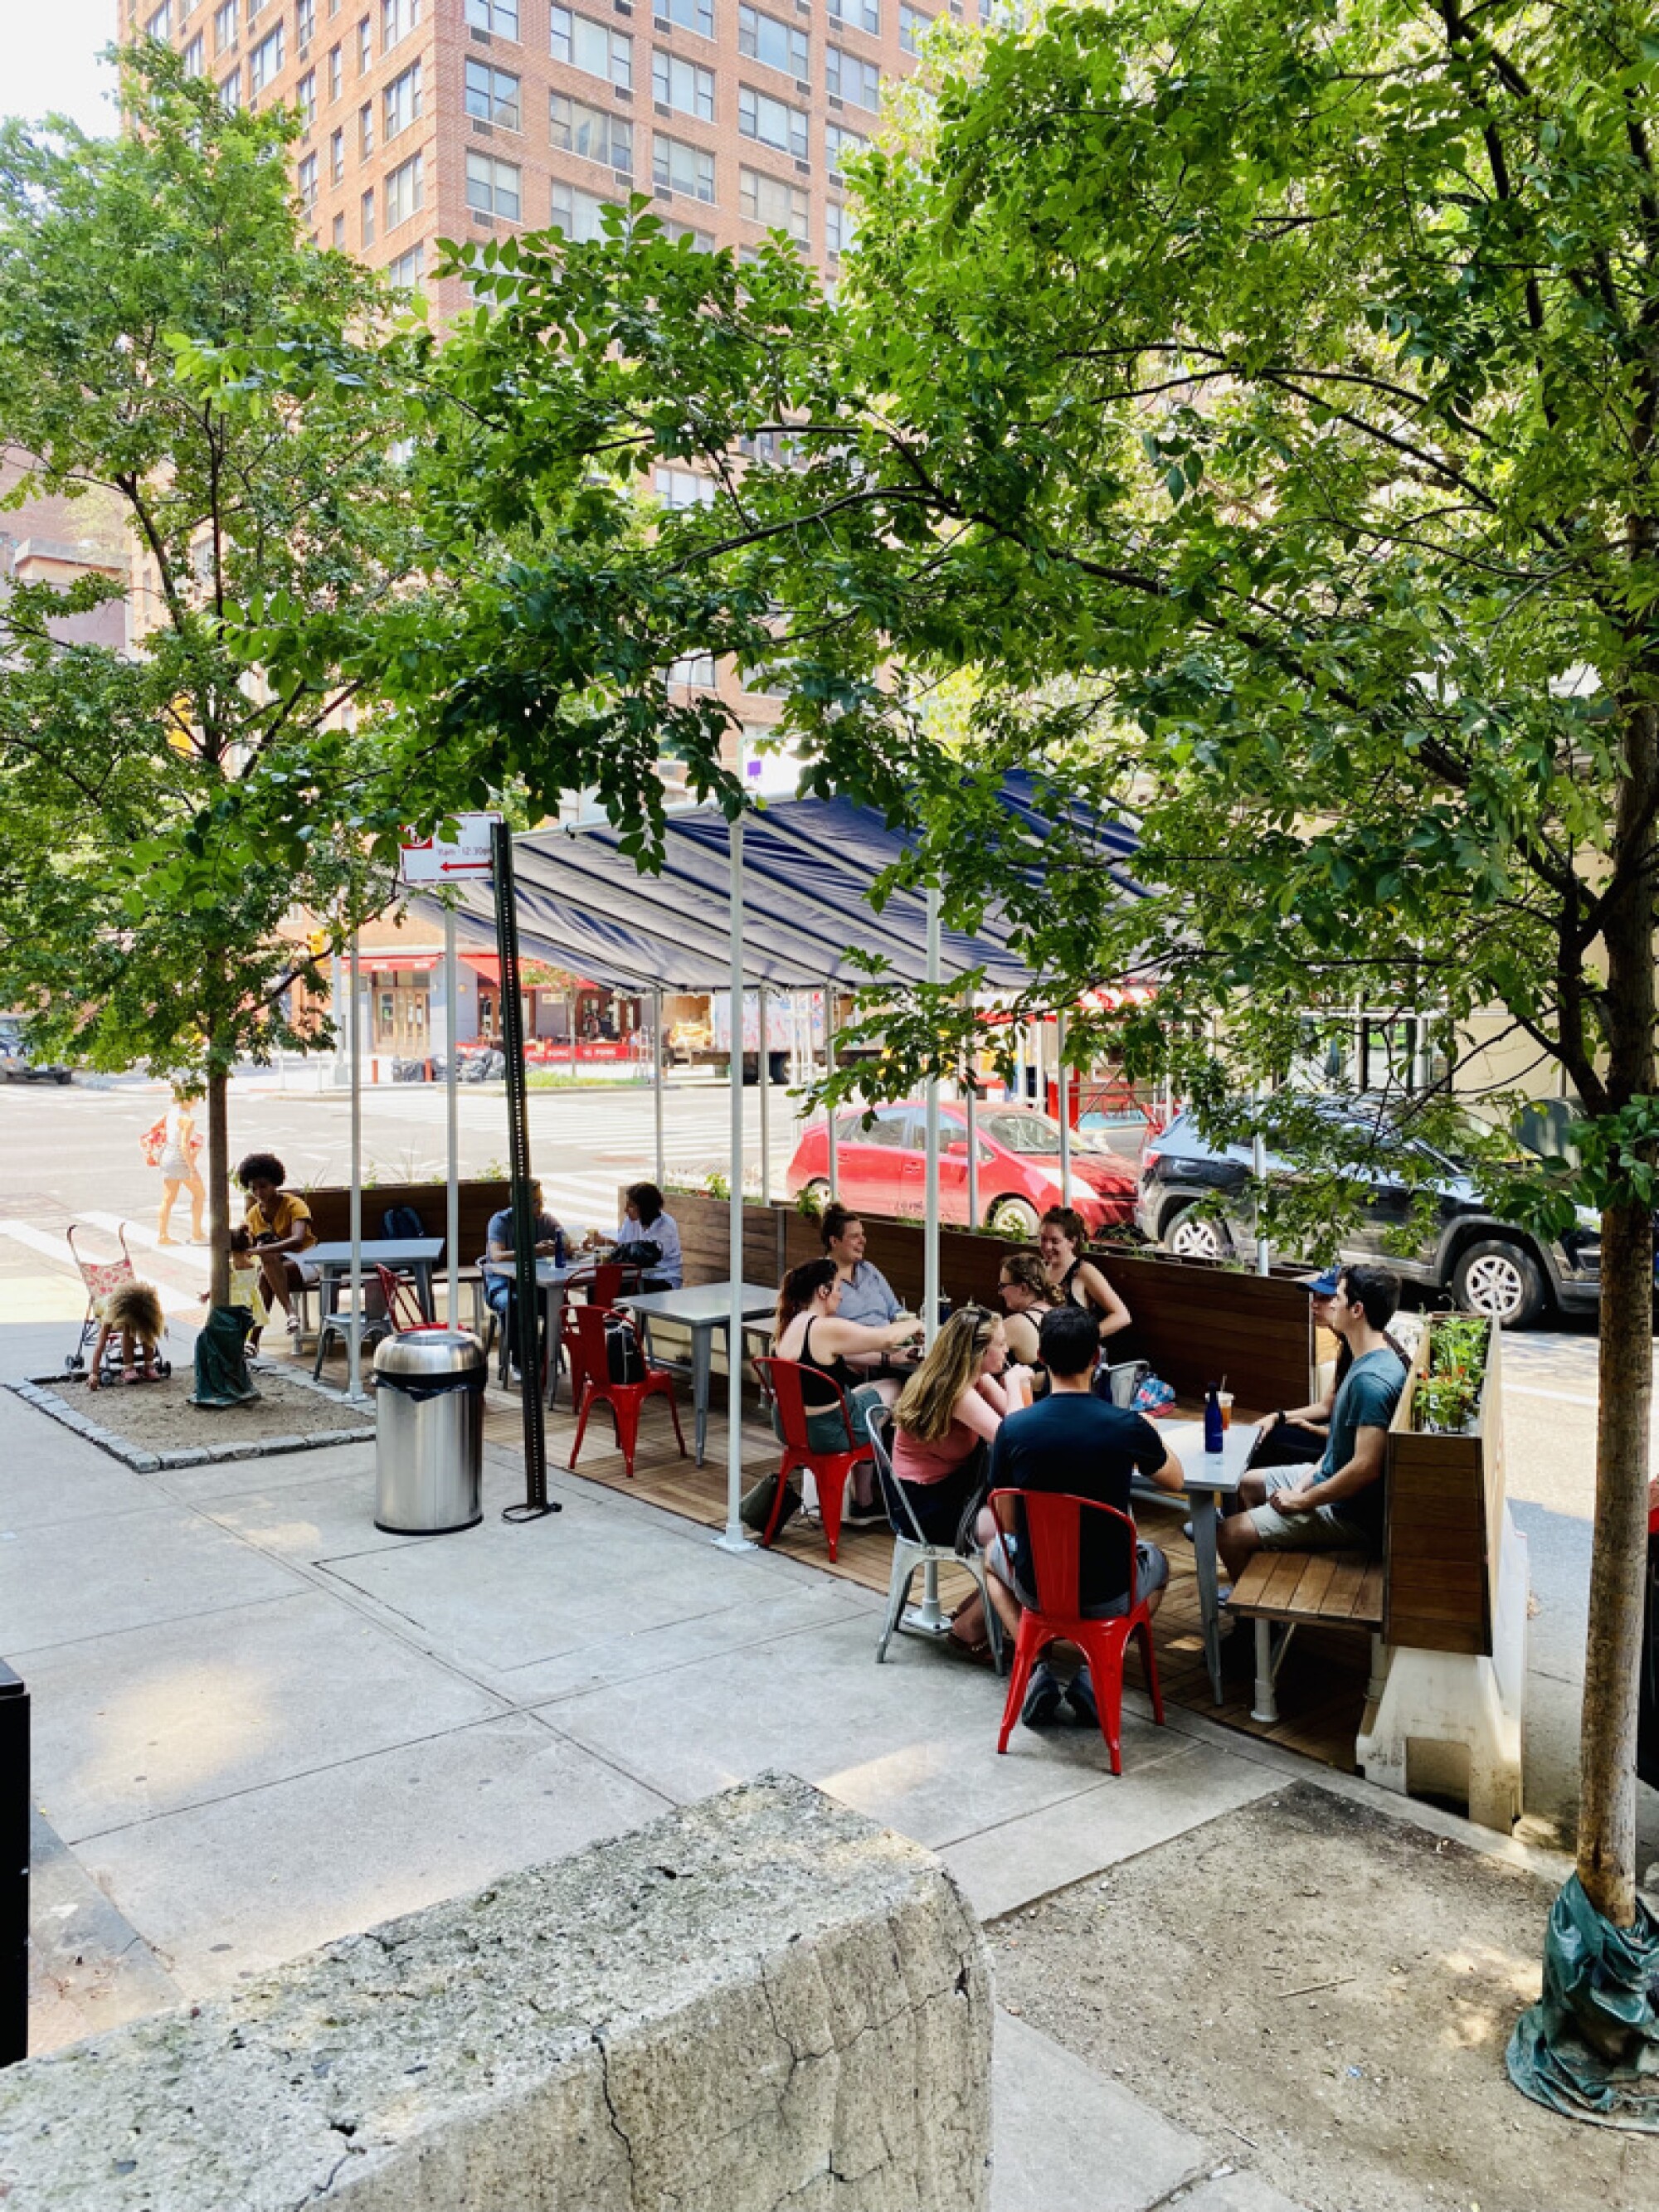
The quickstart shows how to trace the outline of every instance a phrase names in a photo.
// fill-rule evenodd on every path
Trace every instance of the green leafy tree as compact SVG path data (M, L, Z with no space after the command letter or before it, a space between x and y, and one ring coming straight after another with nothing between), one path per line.
M237 1059L319 1041L287 1021L287 994L315 968L294 923L296 908L328 917L337 935L387 899L373 854L391 812L371 737L353 733L355 684L337 672L340 656L383 603L408 562L406 507L392 452L403 416L375 383L385 297L368 272L310 244L289 190L290 118L227 113L213 91L154 46L128 58L124 81L131 127L115 140L91 139L65 123L0 130L0 443L20 470L9 495L84 495L119 513L132 552L132 580L14 588L0 604L0 1002L27 1010L42 1040L94 1066L149 1066L206 1093L215 1301L227 1296L227 1077ZM77 642L63 618L126 595L128 648ZM274 679L260 646L264 624L310 621L307 649Z

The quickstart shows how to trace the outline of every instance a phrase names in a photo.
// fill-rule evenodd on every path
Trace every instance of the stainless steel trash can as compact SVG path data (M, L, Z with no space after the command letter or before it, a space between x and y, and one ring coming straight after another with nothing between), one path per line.
M377 1485L375 1527L392 1534L436 1534L457 1531L477 1524L481 1515L482 1426L487 1361L477 1339L465 1329L410 1330L384 1338L375 1352Z

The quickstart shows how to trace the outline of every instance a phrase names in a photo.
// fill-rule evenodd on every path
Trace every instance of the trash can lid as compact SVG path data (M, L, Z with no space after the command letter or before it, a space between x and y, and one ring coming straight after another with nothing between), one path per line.
M469 1331L442 1328L408 1330L385 1337L376 1348L374 1364L375 1372L408 1377L432 1378L482 1370L486 1358L477 1338Z

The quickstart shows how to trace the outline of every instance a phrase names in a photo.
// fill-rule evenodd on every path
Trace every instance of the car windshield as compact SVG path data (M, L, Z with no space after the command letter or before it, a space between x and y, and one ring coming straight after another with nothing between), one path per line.
M1034 1111L1016 1109L991 1112L980 1117L979 1127L994 1142L1018 1155L1058 1157L1060 1134L1058 1122ZM1072 1148L1078 1152L1097 1153L1111 1148L1088 1132L1073 1132Z

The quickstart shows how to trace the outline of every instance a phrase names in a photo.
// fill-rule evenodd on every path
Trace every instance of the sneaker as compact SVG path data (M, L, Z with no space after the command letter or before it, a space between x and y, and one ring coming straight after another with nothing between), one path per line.
M1049 1725L1059 1717L1064 1694L1061 1685L1044 1662L1037 1665L1031 1676L1021 1716L1023 1724L1036 1729Z
M291 1343L297 1349L302 1345L304 1335L304 1319L297 1314L289 1317L288 1327Z
M1190 1518L1182 1522L1181 1533L1183 1538L1190 1544L1194 1541L1194 1523Z
M844 1509L841 1525L844 1528L859 1528L886 1527L889 1523L889 1515L880 1501L873 1499L866 1504L850 1499Z
M1099 1727L1098 1711L1090 1671L1086 1664L1080 1668L1066 1686L1065 1695L1075 1720L1094 1729Z

